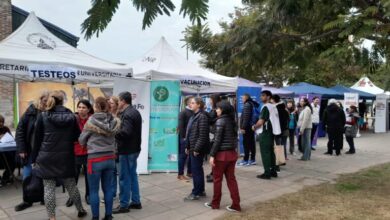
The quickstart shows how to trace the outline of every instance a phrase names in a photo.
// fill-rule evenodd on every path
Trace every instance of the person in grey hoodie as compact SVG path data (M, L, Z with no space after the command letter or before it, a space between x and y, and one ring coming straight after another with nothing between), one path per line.
M115 162L115 136L120 127L120 120L109 113L109 105L105 97L98 97L95 101L95 113L88 120L79 138L80 145L87 146L88 154L88 180L90 191L90 203L93 216L93 219L99 220L99 184L101 179L104 194L105 208L105 215L104 220L111 220L112 218L113 196L112 187L111 187L114 176Z
M310 160L311 154L311 139L312 119L312 114L313 112L312 107L309 102L307 98L301 98L300 103L303 108L299 116L298 124L299 130L299 134L301 137L302 141L303 155L301 159L299 160L305 161Z

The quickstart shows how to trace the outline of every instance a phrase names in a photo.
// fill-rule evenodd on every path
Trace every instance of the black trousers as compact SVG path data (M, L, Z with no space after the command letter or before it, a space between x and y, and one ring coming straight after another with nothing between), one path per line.
M327 144L328 149L328 153L333 154L333 150L335 150L337 155L339 155L343 145L343 132L336 129L332 129L328 128L328 146Z
M14 151L9 151L11 152L6 152L0 153L0 164L3 169L4 167L4 172L2 178L1 176L1 181L4 182L8 182L6 181L10 180L11 174L13 174L16 167L16 152Z
M318 124L313 123L312 125L311 136L311 148L313 145L313 141L318 129Z
M81 173L81 169L83 171L85 183L85 196L89 196L89 188L87 172L87 164L76 164L76 177L75 175L76 186L78 183L79 177Z
M354 153L356 152L354 142L354 138L352 137L346 137L346 141L348 142L349 146L350 147L349 152Z
M292 154L294 151L295 145L295 141L296 129L289 129L289 143L290 147L289 148L289 152Z
M250 157L250 160L255 160L256 153L255 136L254 132L251 130L247 130L246 130L244 135L243 133L243 138L244 156L244 161L248 161Z

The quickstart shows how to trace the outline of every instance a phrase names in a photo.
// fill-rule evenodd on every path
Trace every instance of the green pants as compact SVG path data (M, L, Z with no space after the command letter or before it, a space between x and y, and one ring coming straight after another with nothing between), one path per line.
M271 171L276 171L276 160L274 150L274 136L271 134L261 134L259 138L261 156L264 169L264 173L267 175L271 175Z

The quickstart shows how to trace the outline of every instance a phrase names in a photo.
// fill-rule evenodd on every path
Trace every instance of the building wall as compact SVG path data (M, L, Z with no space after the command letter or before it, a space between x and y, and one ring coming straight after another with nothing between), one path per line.
M13 117L14 113L13 108L13 103L14 87L12 81L4 81L0 80L0 113L5 117L6 121L6 125L12 128L13 126ZM11 0L0 0L0 41L4 39L12 33L12 11Z

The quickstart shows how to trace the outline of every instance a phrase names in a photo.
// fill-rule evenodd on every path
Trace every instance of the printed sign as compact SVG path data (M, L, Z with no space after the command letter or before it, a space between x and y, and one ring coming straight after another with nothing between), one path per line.
M161 172L177 172L178 166L178 137L177 133L178 121L178 117L180 109L180 86L179 81L152 81L150 90L151 98L150 96L151 103L150 120L149 143L149 156L148 167L150 171Z

